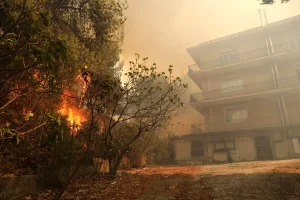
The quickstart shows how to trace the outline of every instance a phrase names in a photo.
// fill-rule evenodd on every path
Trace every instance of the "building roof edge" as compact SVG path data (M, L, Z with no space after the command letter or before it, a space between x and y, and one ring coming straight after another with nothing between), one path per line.
M191 50L195 48L211 44L215 43L229 39L243 35L266 29L272 27L278 26L295 20L299 20L300 19L300 15L295 15L297 16L290 17L285 19L270 23L267 26L263 27L261 26L253 28L239 32L221 37L211 40L203 42L197 45L187 48L187 51Z

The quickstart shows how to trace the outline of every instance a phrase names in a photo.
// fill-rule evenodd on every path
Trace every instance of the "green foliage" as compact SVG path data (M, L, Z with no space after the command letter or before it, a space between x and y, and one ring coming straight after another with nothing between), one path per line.
M0 119L4 118L10 122L15 129L21 126L25 123L22 119L28 122L36 122L43 123L42 119L48 119L41 117L46 113L56 111L59 103L60 95L64 89L73 90L79 90L71 87L78 73L84 66L88 66L90 71L104 70L106 74L113 74L112 66L117 62L123 38L123 25L125 20L123 12L127 5L116 1L97 0L77 1L70 0L64 1L57 0L51 1L44 0L32 1L13 0L11 1L5 1L0 3L0 80L1 87L0 94ZM29 118L20 114L14 116L10 113L16 113L20 108L25 106L26 113L34 113L33 120L28 120ZM43 110L41 105L45 105L50 104L49 109Z
M8 124L6 130L14 136L9 138L11 139L2 140L2 144L0 146L0 151L3 157L2 164L5 166L11 166L8 168L0 168L0 173L15 173L15 171L19 171L19 173L36 173L39 165L43 165L47 164L48 160L53 153L56 153L56 146L62 143L66 144L67 143L71 144L71 137L69 134L69 128L65 119L60 119L60 124L58 124L56 120L54 120L46 126L44 131L40 133L30 134L16 134ZM55 137L54 141L50 140ZM3 127L0 131L4 131Z
M9 1L0 1L0 125L0 135L2 143L0 147L0 153L7 151L8 156L6 161L15 163L15 168L29 167L35 172L38 165L48 165L50 170L56 166L59 172L67 163L75 165L70 160L76 160L79 156L72 157L72 153L77 154L79 148L81 153L85 152L83 142L88 140L83 137L69 136L75 131L66 120L57 112L60 108L64 90L71 91L73 107L79 107L81 96L73 95L80 93L84 83L78 83L77 77L87 67L90 73L100 72L109 76L113 76L115 72L113 67L119 60L123 38L123 27L125 20L123 13L127 6L117 0L89 0L83 1L75 0L11 0ZM109 92L112 82L105 76L101 80L107 87L102 90Z
M74 167L84 154L84 150L81 144L78 140L71 142L70 137L52 146L52 151L48 152L48 156L44 163L39 163L39 167L37 173L39 177L44 183L45 185L52 186L60 186L66 183L71 174Z

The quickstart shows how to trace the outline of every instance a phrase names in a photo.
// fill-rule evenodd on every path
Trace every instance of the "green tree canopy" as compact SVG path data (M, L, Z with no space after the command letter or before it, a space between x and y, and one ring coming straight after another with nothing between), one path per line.
M123 37L123 25L125 21L123 14L126 4L116 0L9 0L5 0L0 2L0 99L0 130L6 136L27 133L40 127L49 121L45 114L56 112L64 89L75 90L74 85L75 77L86 67L93 71L101 71L107 74L114 74L113 67L119 59Z

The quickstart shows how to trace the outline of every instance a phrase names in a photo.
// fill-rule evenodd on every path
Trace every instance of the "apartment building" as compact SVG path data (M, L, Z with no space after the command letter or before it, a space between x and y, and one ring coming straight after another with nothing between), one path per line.
M175 159L179 161L221 162L282 159L295 158L300 156L299 140L300 136L300 15L294 17L220 38L197 45L187 49L195 64L188 66L190 78L195 82L202 92L190 95L190 105L204 116L203 120L191 125L191 134L184 135L176 138L174 143Z

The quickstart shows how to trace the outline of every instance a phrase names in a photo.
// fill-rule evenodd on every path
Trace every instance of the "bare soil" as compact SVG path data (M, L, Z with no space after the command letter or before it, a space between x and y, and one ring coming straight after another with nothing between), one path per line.
M274 200L279 199L300 199L300 159L295 160L271 161L261 161L237 163L214 165L186 166L153 166L142 169L136 170L123 171L117 178L95 176L91 177L84 177L74 180L63 196L64 199L86 200L84 199L119 200L125 199L131 200L135 199L146 200L160 200L177 199L181 200L212 199L228 200L243 199L270 199ZM33 194L23 199L52 199L54 190L47 190L38 194Z

